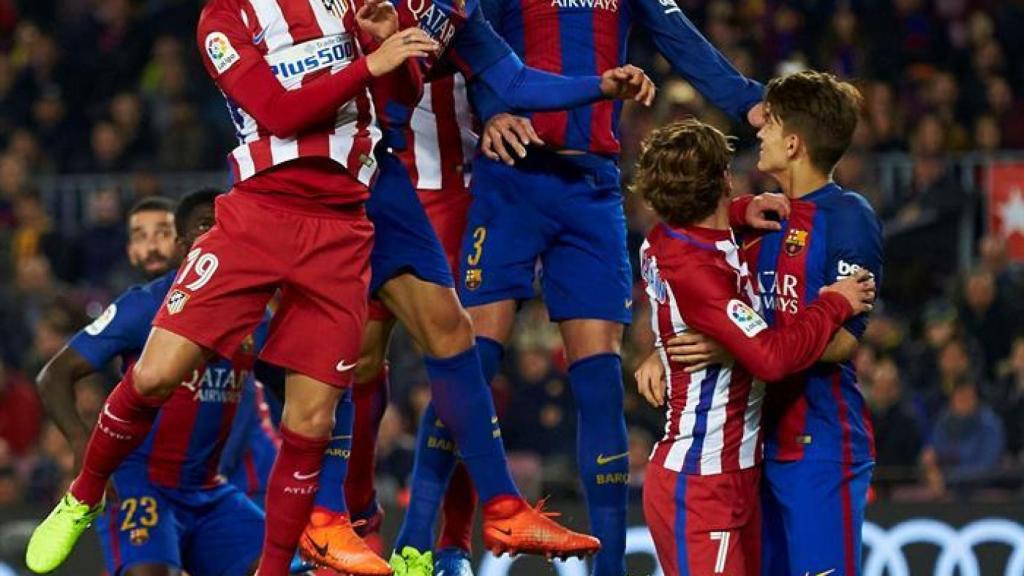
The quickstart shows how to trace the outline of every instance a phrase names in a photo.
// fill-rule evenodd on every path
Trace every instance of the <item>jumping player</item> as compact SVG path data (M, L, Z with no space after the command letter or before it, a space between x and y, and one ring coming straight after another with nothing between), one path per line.
M229 155L236 183L230 194L217 199L216 226L197 240L173 282L140 357L109 397L89 443L82 470L57 508L36 530L28 546L27 563L34 571L47 572L64 562L84 528L100 513L105 484L118 465L142 444L164 404L197 367L214 354L229 358L260 322L267 302L279 288L283 294L261 357L288 370L279 453L267 484L266 533L259 569L261 576L285 576L300 537L307 524L337 406L351 380L365 320L372 228L362 207L377 167L370 154L380 137L368 88L371 81L395 69L409 58L426 57L437 45L419 29L385 35L369 10L356 13L344 2L213 0L206 4L199 19L197 41L206 70L224 94L241 144ZM389 566L353 534L335 553L346 558L348 571L357 574L390 574ZM364 57L364 47L373 42L376 50Z
M252 572L263 537L263 513L237 488L218 477L218 462L244 389L255 389L252 369L261 335L247 340L231 360L212 361L185 380L161 410L144 443L119 466L113 476L116 498L109 511L96 520L109 574L136 576L179 575L183 570L191 574L243 575ZM48 411L74 447L77 462L81 461L88 430L75 411L74 382L103 369L114 357L121 357L125 373L131 370L143 346L153 318L176 277L172 268L196 239L213 225L213 201L218 192L204 190L185 196L174 215L169 202L164 198L145 199L131 211L129 250L132 262L157 279L147 284L129 289L92 323L81 331L44 367L38 378ZM176 226L179 246L174 244Z
M662 220L649 234L641 250L642 271L652 308L652 326L656 339L656 351L637 371L638 387L644 397L657 408L667 403L666 434L654 449L644 488L644 510L664 573L669 576L682 574L754 576L760 573L760 530L759 484L762 449L760 426L765 380L774 381L814 364L844 321L872 306L873 284L866 272L823 289L821 297L784 329L769 329L757 310L761 307L750 275L729 226L730 190L728 167L732 149L723 133L692 118L654 131L643 144L633 188L649 202ZM735 360L709 364L694 372L667 358L663 346L671 336L693 329L716 339Z
M860 573L861 535L874 456L872 427L850 358L865 330L868 318L862 314L844 324L816 365L769 387L765 407L764 542L763 575L829 573L835 576L854 576ZM861 98L856 88L828 74L807 71L771 81L765 96L767 122L758 134L761 144L758 169L771 175L791 202L791 212L780 231L746 239L748 263L756 271L765 320L774 328L792 325L795 316L815 299L819 287L867 269L880 283L883 257L880 223L863 196L839 186L832 179L833 168L848 148L858 121ZM734 202L733 225L748 198Z
M443 78L437 59L429 58L415 67L407 67L408 81L394 83L377 104L385 137L375 155L382 169L367 208L375 229L370 290L400 319L424 350L433 394L439 403L438 418L446 423L461 451L485 505L484 540L491 549L562 556L590 554L601 546L595 539L563 529L540 510L524 503L508 472L492 401L481 371L470 324L455 295L452 278L445 254L416 194L408 171L413 144L412 113L421 97L421 73ZM647 102L653 97L653 85L638 68L620 67L592 77L568 78L527 69L486 23L475 1L450 4L446 2L401 3L398 8L400 22L426 30L439 41L441 62L461 71L466 78L488 84L508 105L528 109L550 109L584 104L608 97L633 98ZM310 544L317 538L330 543L331 507L319 504L301 543L305 557L337 569L331 557Z
M565 342L570 383L577 406L579 426L577 460L587 501L591 530L603 543L593 568L596 576L624 576L628 466L620 351L623 328L631 319L631 277L617 161L619 104L607 101L571 109L530 115L543 147L532 146L527 156L511 167L494 158L478 157L473 164L473 202L463 243L459 296L470 312L486 378L491 381L497 370L514 322L517 302L533 296L537 259L543 266L541 286L552 320L558 322ZM698 32L672 0L636 0L586 3L485 0L481 3L487 19L528 65L568 75L597 74L624 63L629 30L635 22L647 28L674 69L693 83L709 100L736 118L745 118L758 126L763 86L742 76ZM455 458L438 454L438 468L414 476L413 490L446 480ZM482 85L471 90L477 108L491 113L510 109L494 101L497 94ZM427 450L430 438L450 439L449 432L424 418L419 435L419 450ZM424 515L415 530L424 531L432 518Z

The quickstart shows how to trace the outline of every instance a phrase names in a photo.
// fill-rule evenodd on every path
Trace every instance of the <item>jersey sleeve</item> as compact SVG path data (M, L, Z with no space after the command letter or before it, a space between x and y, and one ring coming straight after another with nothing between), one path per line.
M702 265L694 269L661 271L675 299L684 322L695 330L719 342L745 368L757 378L769 382L781 380L786 376L803 370L814 364L824 351L833 334L852 313L851 307L840 295L827 293L798 314L793 323L782 329L769 328L766 321L737 295L735 275L712 266Z
M285 138L307 129L333 120L339 108L366 88L371 78L365 57L358 58L340 71L324 74L292 90L285 89L277 79L259 51L252 43L248 31L239 16L217 6L211 8L209 4L201 15L197 29L197 41L205 68L218 87L224 94L275 136Z
M724 56L704 37L683 13L674 0L631 0L640 23L649 30L658 49L676 71L691 83L715 105L735 118L743 118L749 109L762 99L764 90L761 84L740 74Z
M139 291L134 289L124 294L106 308L104 312L91 323L72 337L68 345L88 361L94 369L101 370L114 358L123 353L142 349L148 336L154 312L147 303L147 298Z
M470 15L469 19L456 35L449 56L468 80L484 82L505 107L512 109L523 110L552 110L572 108L593 103L604 98L600 88L600 76L567 77L527 67L484 18L481 10L477 9Z
M862 269L866 269L874 275L876 286L876 293L880 292L883 269L883 249L881 224L866 199L855 193L847 192L842 195L838 208L830 213L828 260L826 266L826 282L831 283L850 276ZM866 330L868 316L866 312L851 319L844 327L859 340Z

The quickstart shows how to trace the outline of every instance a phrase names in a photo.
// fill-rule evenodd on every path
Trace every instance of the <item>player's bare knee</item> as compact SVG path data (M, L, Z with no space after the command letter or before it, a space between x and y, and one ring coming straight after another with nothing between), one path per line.
M282 425L295 433L312 438L321 438L330 434L334 424L334 411L325 405L296 403L289 401L285 406L282 415Z
M421 344L427 353L436 357L447 357L456 355L471 347L474 342L474 335L472 322L468 313L462 307L456 306L450 308L446 307L435 311L425 321L425 337L421 339Z
M152 365L139 360L132 368L132 382L137 392L145 397L169 397L187 378L166 366Z

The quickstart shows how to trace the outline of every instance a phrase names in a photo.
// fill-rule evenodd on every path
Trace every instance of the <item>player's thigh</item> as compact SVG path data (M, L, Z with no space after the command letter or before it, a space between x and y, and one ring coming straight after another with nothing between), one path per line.
M781 504L774 490L774 483L765 478L761 487L761 572L762 576L770 576L788 573L789 563L785 526Z
M368 215L375 228L371 259L372 263L371 293L376 295L385 283L399 275L408 273L444 287L453 287L453 281L449 263L441 243L414 188L407 170L397 158L387 152L378 154L380 171L366 206Z
M106 511L96 520L96 529L100 539L108 572L113 575L124 574L128 568L148 566L168 568L170 574L176 574L183 566L179 545L181 530L172 505L155 486L149 483L143 467L121 466L114 480L117 499L109 502Z
M545 300L553 320L592 319L628 324L632 318L632 277L626 243L626 221L617 179L618 171L610 167L600 167L590 174L574 180L571 185L575 188L568 197L568 203L560 209L561 225L559 235L542 256L543 269L542 286Z
M468 314L462 307L454 290L421 279L411 274L403 274L389 280L380 290L379 296L409 332L424 353L437 357L447 357L460 353L473 345L474 339L473 328Z
M652 464L648 466L643 489L643 508L645 520L649 528L663 573L667 576L678 576L680 572L680 552L685 556L685 541L677 536L677 528L681 522L679 514L683 512L677 505L676 495L679 473Z
M287 273L281 289L281 299L270 328L270 336L260 356L274 364L335 386L347 386L351 383L360 354L362 335L367 316L369 258L374 228L360 211L304 218L296 224L295 263Z
M857 466L834 462L801 461L790 463L771 463L766 469L766 481L770 481L779 501L787 540L788 572L817 574L830 571L836 576L854 576L859 572L861 549L861 536L868 483L870 479L871 464Z
M291 217L263 204L249 195L233 192L217 199L216 225L196 241L179 269L176 279L154 321L154 326L170 331L225 357L232 357L244 338L251 334L263 317L266 305L283 276L283 271L293 264L288 257L291 251Z
M758 536L757 526L752 526L759 521L759 486L760 468L703 476L689 475L684 488L677 491L677 498L685 508L685 532L688 565L691 574L698 575L724 574L742 576L756 576L756 563L752 566L748 564L748 559L756 550L759 542L751 539Z
M552 177L536 170L529 171L494 162L481 157L474 162L474 175L472 185L472 201L462 242L459 275L457 284L460 298L468 308L505 300L520 300L532 297L537 258L544 248L550 233L550 222L538 211L534 196L544 190L554 193Z
M185 568L191 576L245 576L257 560L263 545L265 519L263 512L240 491L228 485L213 489L215 495L193 510L193 524L190 528L183 551Z
M462 239L467 226L469 208L472 198L468 189L464 188L459 188L448 190L418 190L417 194L445 253L450 268L454 277L458 276L459 258Z

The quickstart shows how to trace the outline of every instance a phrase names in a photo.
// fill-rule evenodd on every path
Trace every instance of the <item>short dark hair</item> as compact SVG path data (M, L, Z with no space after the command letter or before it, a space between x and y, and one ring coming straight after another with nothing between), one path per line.
M839 80L832 74L813 71L803 71L774 79L768 83L764 99L768 114L781 122L785 131L799 135L807 147L810 158L814 166L829 175L850 145L860 114L863 98L859 90L850 83Z
M719 130L694 118L688 118L659 128L650 133L643 142L631 190L642 195L658 214L671 225L681 226L700 221L714 213L722 196L729 193L727 172L734 148L727 137Z
M175 225L178 236L183 239L187 234L186 222L197 207L205 205L210 205L214 204L216 197L223 192L215 188L203 188L187 194L181 198L175 210Z
M141 199L135 202L130 209L128 215L131 216L141 212L157 211L162 212L174 213L174 204L172 200L168 198L159 196L149 196Z

